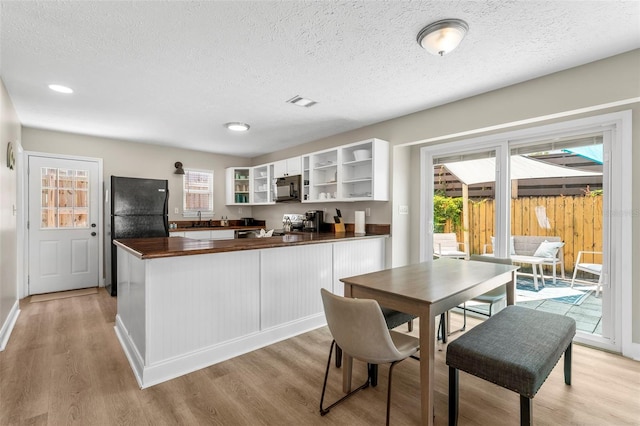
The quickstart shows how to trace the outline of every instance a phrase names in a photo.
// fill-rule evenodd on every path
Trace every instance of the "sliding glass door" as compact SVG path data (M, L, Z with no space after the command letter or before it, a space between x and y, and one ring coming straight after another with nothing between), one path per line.
M624 153L631 145L621 135L622 124L601 125L598 121L607 123L608 115L603 118L585 119L421 148L422 177L420 254L422 261L441 257L438 233L454 233L458 247L464 247L466 253L510 257L519 265L517 303L535 309L558 313L575 318L578 327L577 341L615 351L621 351L622 323L630 318L627 307L631 303L623 297L630 292L630 269L624 264L631 242L620 232L627 219L606 212L622 211L631 196L621 184ZM610 165L612 156L620 165L619 169Z
M510 226L512 235L525 237L518 240L536 242L528 246L520 245L518 255L551 256L558 260L554 263L547 261L543 266L525 262L519 263L522 273L518 279L518 304L534 309L556 313L575 318L578 332L610 338L610 320L607 315L610 304L610 292L603 285L603 270L607 269L604 260L610 256L604 243L604 229L603 204L607 195L604 185L603 133L555 137L551 140L528 141L523 143L511 142L510 157L511 167ZM540 275L539 280L544 280L544 286L536 289L533 283ZM549 247L548 251L539 249Z

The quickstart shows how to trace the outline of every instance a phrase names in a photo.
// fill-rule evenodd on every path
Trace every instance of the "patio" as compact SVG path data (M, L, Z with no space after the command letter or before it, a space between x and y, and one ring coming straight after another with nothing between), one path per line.
M602 293L597 298L595 295L595 285L589 285L577 282L573 289L581 291L589 291L589 294L577 304L552 299L524 300L529 298L518 297L518 288L516 291L516 304L527 308L549 312L571 317L576 321L576 326L577 330L587 333L601 335L602 331ZM467 302L467 306L475 310L488 313L488 304L475 304L472 302ZM476 316L480 318L486 319L486 316L476 314L468 311L467 315ZM558 288L565 282L568 289L569 283L558 279ZM462 313L461 309L455 309L453 312Z

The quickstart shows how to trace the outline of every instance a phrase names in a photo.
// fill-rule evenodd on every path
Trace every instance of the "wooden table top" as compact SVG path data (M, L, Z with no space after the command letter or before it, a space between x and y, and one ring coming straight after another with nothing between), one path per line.
M140 259L149 259L202 254L262 249L341 241L388 236L387 234L376 234L356 235L352 233L343 233L339 234L329 233L314 233L300 232L264 238L246 238L226 240L200 240L181 237L141 238L115 240L114 244L123 248Z
M406 298L431 304L439 302L454 295L463 293L469 289L490 281L496 277L510 273L519 268L516 266L474 261L469 261L443 258L436 260L419 263L341 279L346 284L371 289L390 294L401 295Z

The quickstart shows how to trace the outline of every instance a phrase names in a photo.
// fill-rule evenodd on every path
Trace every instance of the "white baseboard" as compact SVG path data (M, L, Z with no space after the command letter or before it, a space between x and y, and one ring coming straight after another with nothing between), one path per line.
M139 385L143 389L192 372L272 344L318 328L326 325L326 319L323 312L318 314L225 342L207 347L150 365L144 365L143 359L139 355L134 343L130 338L124 326L117 316L115 329L124 351L130 363Z
M640 344L638 343L633 343L633 342L627 345L623 345L622 354L624 356L632 359L638 361L640 361Z
M8 343L10 337L17 320L20 313L19 305L19 301L16 300L9 313L5 322L0 330L0 352L3 351Z

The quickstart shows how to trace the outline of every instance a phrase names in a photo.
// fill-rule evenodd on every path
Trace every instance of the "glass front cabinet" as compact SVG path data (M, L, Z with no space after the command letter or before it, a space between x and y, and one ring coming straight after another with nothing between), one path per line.
M251 204L257 205L264 204L273 204L275 199L274 194L273 164L268 164L264 165L253 167L252 172L251 199Z
M250 194L251 178L252 176L250 167L231 167L226 169L226 205L241 205L250 204Z

